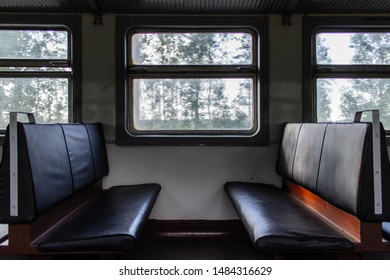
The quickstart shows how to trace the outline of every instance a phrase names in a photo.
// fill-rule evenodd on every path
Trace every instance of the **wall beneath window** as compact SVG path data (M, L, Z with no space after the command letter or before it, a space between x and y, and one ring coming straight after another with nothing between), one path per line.
M275 172L275 168L282 123L288 121L301 121L302 112L301 75L301 17L292 16L292 26L282 26L282 17L278 15L269 15L270 82L269 86L271 146L266 147L119 147L112 144L107 144L110 166L110 173L104 180L105 187L117 185L153 182L161 184L162 190L151 216L156 219L233 219L237 217L231 204L223 190L223 184L227 181L250 181L281 185L281 179ZM84 14L82 18L83 96L83 122L103 122L107 141L115 141L115 15L103 15L103 25L93 25L93 16Z

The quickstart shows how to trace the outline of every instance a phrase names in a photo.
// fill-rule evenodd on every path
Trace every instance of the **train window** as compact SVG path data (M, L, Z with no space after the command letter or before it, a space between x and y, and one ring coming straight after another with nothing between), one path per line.
M390 41L390 30L387 32L361 31L347 32L329 32L320 30L315 37L316 56L315 57L317 65L390 65L390 49L388 45Z
M123 43L126 59L121 58L121 63L125 62L124 86L118 87L120 100L125 100L125 109L119 111L125 113L118 118L126 121L117 124L117 144L175 144L248 144L258 145L264 141L267 129L259 104L263 94L265 78L261 56L260 45L264 39L256 26L242 24L238 27L227 24L210 26L211 19L204 21L194 18L195 22L190 25L170 25L166 27L144 26L129 22L123 30L126 39ZM264 24L259 30L264 30Z
M200 134L204 132L213 133L234 133L238 132L252 134L256 125L253 113L255 81L256 72L249 68L254 67L253 58L253 34L246 32L236 32L148 33L144 32L133 34L130 39L131 52L129 64L135 66L129 70L138 76L130 76L130 81L133 98L129 128L134 133L147 133L152 131L156 133L163 133L167 132L179 134L195 133ZM249 73L237 71L242 65L246 66ZM221 66L217 73L214 66ZM140 69L136 66L148 66ZM137 74L140 70L144 74ZM178 76L177 71L182 72ZM227 73L218 73L222 71Z
M79 70L74 68L79 65L75 60L75 53L79 52L75 40L75 34L79 33L78 21L76 17L64 17L62 22L60 17L55 18L35 19L28 17L16 17L0 19L0 39L1 43L0 49L0 129L3 133L9 121L9 111L17 111L33 112L38 122L71 122L78 117L74 115L74 99L73 92L79 82Z
M317 121L351 121L356 111L371 109L379 109L381 114L381 120L386 130L390 130L390 108L388 104L390 97L390 77L389 73L390 67L390 34L389 21L384 22L378 19L349 19L349 23L339 18L306 18L307 30L304 34L306 38L305 46L309 44L311 56L307 74L306 92L311 96L311 107L308 111L308 120Z

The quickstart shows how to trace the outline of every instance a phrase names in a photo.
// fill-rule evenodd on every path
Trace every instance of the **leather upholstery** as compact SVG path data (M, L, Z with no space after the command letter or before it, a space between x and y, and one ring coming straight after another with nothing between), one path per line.
M362 185L360 180L362 177L362 170L364 166L364 157L367 149L368 123L357 123L352 126L340 124L329 124L326 133L323 145L323 152L318 177L318 194L326 200L338 207L357 216L358 212L357 209L359 201L359 195Z
M30 165L35 199L36 211L37 215L40 215L61 201L73 195L72 176L66 146L61 127L58 125L50 125L24 124L24 129L27 141L26 141L28 152L28 160ZM23 189L18 190L23 192ZM23 174L18 175L23 176Z
M10 198L9 184L10 186L9 131L7 132L0 172L0 223L29 223L57 204L98 180L107 175L109 170L103 131L101 124L24 124L18 123L19 202L19 217L11 217L9 211ZM39 239L38 250L44 252L99 251L125 251L133 249L140 232L147 221L161 188L157 183L131 186L118 186L103 190L90 199L53 227L49 232Z
M299 133L299 137L297 141L297 146L294 159L293 170L293 175L291 179L297 184L304 186L309 190L313 192L317 192L317 177L320 161L322 150L322 145L325 133L326 124L318 124L306 123L301 125L301 129Z
M283 174L283 176L289 179L293 179L293 174L294 156L290 155L295 155L298 139L299 134L302 124L298 124L287 123L285 126L281 143L279 151L277 163L276 170L279 174Z
M108 251L125 251L133 249L141 231L148 218L160 190L160 186L156 184L143 184L145 185L125 186L119 186L113 187L100 193L89 203L80 209L64 222L59 225L42 240L38 248L42 252L93 251L99 250Z
M18 217L11 217L9 210L10 201L9 154L9 130L7 130L3 151L3 158L0 168L0 223L11 223L30 222L43 213L65 199L70 197L76 192L100 179L108 174L108 163L103 133L101 124L26 124L18 123L18 135L19 193L19 212Z
M279 153L277 172L283 177L306 188L339 208L356 216L363 221L390 221L390 167L383 126L381 128L382 189L383 215L374 214L374 207L372 153L372 138L371 123L318 123L316 124L286 124L282 142ZM291 170L285 168L287 161L291 167ZM301 127L297 134L297 126Z
M390 167L383 126L381 126L382 193L383 214L375 214L374 209L373 162L372 136L371 123L319 123L313 124L289 123L284 126L284 132L279 152L276 170L282 177L306 188L330 203L356 216L363 222L390 222ZM225 184L225 189L246 229L251 239L258 249L274 251L281 250L351 250L352 246L349 241L323 223L304 208L286 195L285 191L269 185L238 182L234 182ZM387 223L383 223L383 235L389 237L390 227Z
M72 174L73 186L73 192L76 192L95 181L95 174L92 153L91 151L89 138L86 127L84 125L76 124L65 124L61 125L65 138L67 151L69 156L69 160Z
M107 154L105 140L102 126L99 122L94 124L85 124L88 133L93 160L94 169L95 175L95 180L101 179L102 177L107 176L109 172L109 168Z
M353 249L352 244L345 238L337 232L328 226L306 209L299 205L296 201L292 199L282 190L270 185L251 183L230 182L225 184L225 189L232 202L252 241L258 250L265 251L296 251L300 250L304 251L335 250L340 251Z

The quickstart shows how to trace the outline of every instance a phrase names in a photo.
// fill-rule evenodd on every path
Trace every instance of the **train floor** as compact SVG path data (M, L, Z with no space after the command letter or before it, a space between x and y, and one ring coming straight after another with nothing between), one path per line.
M202 230L203 223L192 225L185 225L185 229L179 228L174 224L169 226L168 232L172 232L171 228L173 227L177 230L174 234L166 235L167 229L153 223L147 227L145 233L135 249L127 254L111 255L75 255L71 254L57 255L52 256L53 259L85 259L91 260L106 258L110 259L129 260L272 260L276 258L300 260L324 260L357 258L353 255L339 255L331 253L293 253L276 255L257 251L250 240L242 226L238 223L233 221L224 227L231 233L227 235L216 234L216 230L212 229L212 234L206 232L205 228L212 228L208 222ZM360 256L361 259L381 259L390 260L390 253L365 253ZM11 259L30 259L26 256L8 255L0 255L0 260ZM194 234L194 227L204 234ZM46 258L45 256L30 257L34 259ZM160 231L160 235L155 233ZM217 224L218 229L221 226Z
M196 237L194 238L167 238L145 239L140 242L138 247L132 252L128 254L111 256L115 259L142 260L275 260L276 258L298 260L325 260L348 259L354 259L357 257L349 254L341 255L330 253L290 253L281 255L277 255L258 252L254 247L250 240L241 239L217 238L212 238ZM361 259L381 259L390 260L390 253L368 253L360 256ZM54 256L55 259L98 259L102 257L97 255L83 256L77 255Z
M77 255L69 254L52 256L52 259L63 260L96 260L100 259L135 260L274 260L276 255L258 252L248 240L234 240L210 238L164 238L152 240L143 240L135 250L127 254L111 255L97 255L93 254L81 255ZM340 259L338 255L330 253L290 253L282 255L281 259L304 260L329 260ZM362 255L360 259L373 260L390 260L390 253L367 253ZM18 260L29 259L29 256L7 255L0 255L0 260ZM31 257L33 259L47 259L43 256ZM340 257L349 259L350 255ZM356 258L352 256L352 259Z

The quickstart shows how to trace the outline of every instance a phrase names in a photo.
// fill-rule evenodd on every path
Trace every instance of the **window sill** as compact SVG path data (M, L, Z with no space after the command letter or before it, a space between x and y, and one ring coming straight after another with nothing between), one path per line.
M269 136L268 129L263 128L262 131L252 136L233 136L229 135L225 136L204 136L200 135L195 136L191 135L187 136L135 136L128 134L126 130L119 126L117 128L115 145L120 146L269 146Z

